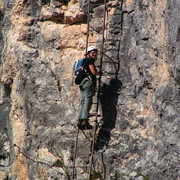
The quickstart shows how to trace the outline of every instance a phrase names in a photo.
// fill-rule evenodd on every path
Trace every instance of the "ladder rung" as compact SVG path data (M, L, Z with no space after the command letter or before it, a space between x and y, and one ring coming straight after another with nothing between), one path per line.
M87 143L88 142L89 144L89 141L85 140L79 140L78 143L84 142L82 143L86 142Z
M105 75L103 76L108 75L113 75L117 73L115 72L108 72L104 73Z
M90 156L92 154L89 154L85 153L87 154L76 153L76 156L80 155L85 156Z
M91 42L87 42L90 43L101 43L103 41L93 41Z
M98 17L90 17L90 19L95 19L100 18L104 18L104 16L98 16L100 17L96 16Z
M90 6L93 5L98 5L96 6L101 5L106 5L103 3L92 3L91 1Z
M97 114L90 114L90 118L92 116L96 116L96 115ZM101 115L102 114L98 114L97 116L100 117Z
M108 49L104 48L104 50L109 51L118 51L119 53L119 50L117 49Z
M112 14L112 16L117 15L122 15L122 13L118 13L116 14Z
M119 41L119 39L115 40L117 39L105 39L105 41Z
M121 31L118 25L117 26L111 25L110 24L108 28L106 28L106 30L111 31L113 30L111 29L115 30L113 29L118 29L119 31L116 35L121 32Z
M90 29L89 31L94 32L92 31L97 31L102 30L101 26L98 30L98 28L94 29ZM101 29L100 30L100 28L101 28Z
M107 61L103 61L103 63L108 63L119 64L119 62Z
M84 166L75 166L75 168L84 168L88 168L90 166L88 165ZM73 166L66 166L66 168L74 168Z
M108 26L110 27L106 28L106 30L111 31L113 29L118 28L119 29L118 25L117 27L116 27L112 25L113 26ZM117 32L120 33L120 32L121 31Z
M96 4L96 2L94 2L90 1L90 5L91 4ZM102 0L101 4L105 4L105 0ZM88 0L85 4L88 4L89 2ZM120 5L118 1L116 4ZM106 1L107 3L107 0ZM99 2L99 4L100 4L100 3Z
M99 141L102 142L106 143L110 140L108 139L106 140L105 138L104 140L102 139Z
M92 3L91 1L90 6L94 6L105 5L105 3ZM88 2L84 4L84 5L88 5Z
M120 32L121 28L120 30L120 25L116 25L109 23L108 27L106 27L106 30L118 29ZM120 23L122 23L121 21Z

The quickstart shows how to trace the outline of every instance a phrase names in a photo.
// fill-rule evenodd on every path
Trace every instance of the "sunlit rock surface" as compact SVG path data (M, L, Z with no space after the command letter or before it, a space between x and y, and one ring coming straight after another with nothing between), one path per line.
M74 144L79 103L79 94L78 87L73 84L72 73L72 66L73 62L84 55L86 46L87 10L86 1L66 0L19 0L15 1L9 0L0 0L0 64L1 68L0 99L0 179L23 180L69 180L72 173L72 164ZM145 0L141 1L129 0L120 1L108 1L107 6L107 21L105 34L104 53L106 54L102 68L105 72L102 78L102 84L100 99L101 104L99 112L102 116L98 118L101 125L97 133L97 139L95 143L95 171L100 173L105 180L139 179L162 180L178 180L179 148L179 106L180 38L180 4L179 0L170 1L166 0ZM103 5L99 4L98 6L94 5L90 10L96 18L93 23L96 31L90 37L91 41L101 39L102 33L102 17ZM81 152L87 152L90 147L85 143L81 148ZM81 165L88 163L86 159L78 159L77 162ZM85 180L85 173L82 169L81 174ZM101 42L96 46L101 50ZM93 116L89 119L93 125ZM92 132L87 132L88 136L92 136ZM81 138L85 137L80 133Z

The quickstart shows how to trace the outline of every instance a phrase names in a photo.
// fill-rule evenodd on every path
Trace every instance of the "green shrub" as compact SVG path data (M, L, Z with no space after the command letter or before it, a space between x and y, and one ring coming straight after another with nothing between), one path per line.
M12 89L9 84L5 84L4 86L4 90L7 97L10 97L11 91Z
M102 175L100 171L93 171L91 175L91 180L95 180L98 179L103 180L103 179Z
M57 159L53 164L52 166L57 167L64 167L64 161L61 159Z

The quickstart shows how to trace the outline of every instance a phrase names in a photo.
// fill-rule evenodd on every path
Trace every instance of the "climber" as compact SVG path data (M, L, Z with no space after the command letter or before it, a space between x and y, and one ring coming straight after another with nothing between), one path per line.
M95 63L97 56L98 49L94 46L90 46L87 48L87 52L86 57L83 63L85 64L83 65L85 69L88 73L88 75L85 79L84 78L79 86L79 87L81 94L81 99L80 110L77 124L78 128L83 130L88 129L92 129L92 127L89 122L89 112L92 105L92 98L94 94L96 82L96 77L97 75L101 75L101 71L98 72L95 67Z

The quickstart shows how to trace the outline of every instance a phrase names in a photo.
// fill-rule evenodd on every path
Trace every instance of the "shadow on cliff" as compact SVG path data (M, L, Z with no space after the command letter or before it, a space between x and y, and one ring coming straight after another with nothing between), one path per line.
M106 43L108 47L103 53L104 60L105 60L110 63L112 68L110 72L114 72L113 74L111 73L111 77L116 76L110 80L109 84L103 84L101 88L100 99L102 110L102 118L99 124L99 132L97 136L97 139L95 143L95 151L102 150L107 148L110 140L110 136L111 132L115 127L117 114L116 106L118 101L118 96L119 96L118 92L120 91L123 84L122 83L118 78L118 74L120 69L120 59L121 41L121 37L123 29L123 12L122 14L124 1L125 0L117 1L115 5L115 9L114 14L111 19L109 23L114 26L109 27L111 28L111 34L110 32L111 37L110 41L106 40ZM109 56L110 53L112 57ZM109 52L108 50L109 47Z
M112 129L115 128L117 112L116 107L118 100L118 96L119 96L118 92L121 88L122 87L122 83L120 80L116 79L112 79L109 84L110 85L104 84L103 85L101 89L100 99L102 110L102 118L100 122L100 127L96 142L95 143L95 150L97 151L101 149L107 148L110 138L110 134Z

